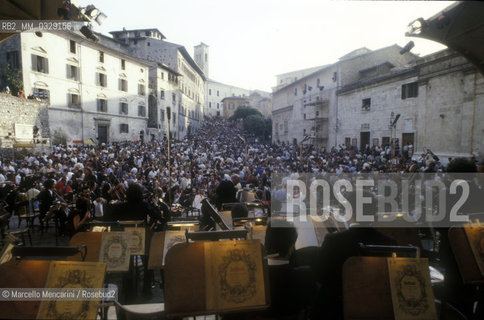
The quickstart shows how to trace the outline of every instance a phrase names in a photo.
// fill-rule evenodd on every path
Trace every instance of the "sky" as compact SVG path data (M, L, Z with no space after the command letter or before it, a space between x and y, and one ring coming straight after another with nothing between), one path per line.
M317 0L140 0L76 0L81 5L87 5L92 3L108 16L101 26L93 25L95 31L108 35L110 30L156 28L162 32L167 41L183 45L193 57L193 47L201 42L209 45L209 78L219 82L244 88L271 91L271 87L276 86L276 75L288 72L337 62L340 57L358 48L366 47L372 50L396 44L403 46L412 39L415 43L412 53L424 55L446 48L436 42L417 38L405 37L408 23L420 17L426 19L440 12L454 2L446 1L339 1Z

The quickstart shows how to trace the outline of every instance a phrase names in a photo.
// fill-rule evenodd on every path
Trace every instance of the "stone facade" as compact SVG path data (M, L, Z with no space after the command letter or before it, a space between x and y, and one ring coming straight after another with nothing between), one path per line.
M98 44L86 40L80 33L72 32L44 33L39 36L34 33L23 33L16 35L0 44L0 58L12 49L12 42L16 45L14 49L19 55L24 87L26 96L35 96L46 102L49 106L50 129L51 135L61 136L67 143L87 141L100 142L135 140L145 137L145 132L147 125L147 93L149 64L125 53L123 44L101 35Z
M270 93L258 90L253 90L250 94L247 98L248 98L250 106L255 108L259 110L263 115L266 119L271 118L272 110L272 102L271 95Z
M222 116L225 118L229 118L234 115L236 109L243 106L248 107L249 105L249 101L247 98L243 97L227 97L222 100L223 108L223 112Z
M50 149L50 141L48 105L39 101L14 97L8 94L0 93L0 154L7 156L11 156L14 145L16 150L25 149L32 151L46 151ZM30 139L22 138L20 133L16 131L16 124L18 130L18 125L22 126L31 132ZM38 137L34 141L33 130L34 125L39 128Z
M337 137L340 124L338 89L347 84L356 81L366 74L373 72L373 68L379 69L393 67L401 68L417 57L410 53L400 54L401 47L394 45L374 51L364 48L358 49L342 57L338 62L334 64L316 68L316 71L312 68L285 74L278 76L278 85L273 92L272 105L273 132L272 141L276 143L299 143L302 139L319 147L331 147L337 143Z
M237 97L246 97L250 95L250 90L245 89L225 84L209 79L206 83L206 97L205 101L204 114L207 116L223 116L224 113L223 108L223 104L222 100L226 98Z
M176 106L177 117L174 118L176 122L175 130L177 131L177 138L181 138L185 137L187 133L194 132L200 127L200 122L203 116L203 109L205 94L205 82L206 78L202 71L183 46L177 44L164 41L165 37L156 29L141 29L137 30L129 30L115 31L111 32L115 40L123 41L128 46L131 53L137 57L155 63L161 63L183 76L179 80L178 87L180 91L181 97Z
M467 156L484 152L484 78L476 69L461 56L448 50L444 50L418 59L411 65L406 68L391 71L385 70L344 86L339 90L338 101L340 127L337 138L337 144L351 143L359 147L376 144L381 145L390 142L393 133L401 149L403 144L412 143L416 154L423 152L428 148L438 155L444 157ZM394 134L389 126L392 113L400 115Z
M172 138L177 138L177 105L181 98L181 93L179 89L179 80L182 75L162 64L157 64L157 66L150 68L150 86L149 109L148 132L151 138L163 139L167 136L168 128L168 112L170 112L170 130Z

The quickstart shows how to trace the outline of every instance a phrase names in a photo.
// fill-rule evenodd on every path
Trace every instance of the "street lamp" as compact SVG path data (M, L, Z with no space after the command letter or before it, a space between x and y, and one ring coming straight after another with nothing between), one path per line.
M303 147L303 143L309 139L311 137L308 135L304 135L304 137L301 141L300 146L300 150L299 154L301 163L302 165L303 157L302 151Z
M244 160L248 161L248 143L247 145L246 139L241 136L239 135L241 134L237 134L237 138L240 139L245 146L245 157L246 159Z
M395 115L395 113L393 112L391 112L390 123L389 127L392 129L392 158L395 157L396 138L396 124L399 119L401 115L399 114Z
M169 203L168 204L171 210L171 200L172 202L171 195L171 168L171 133L170 129L171 115L171 107L167 107L167 123L168 121L167 130L168 128L167 141L168 161L169 178L168 179L169 183L168 194Z

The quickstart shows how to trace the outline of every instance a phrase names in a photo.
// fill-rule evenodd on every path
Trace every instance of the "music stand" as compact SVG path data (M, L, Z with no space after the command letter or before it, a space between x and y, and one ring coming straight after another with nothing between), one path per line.
M175 317L192 316L206 314L220 314L232 312L240 312L265 309L270 305L270 298L268 282L267 262L264 258L264 247L257 241L234 240L233 241L196 242L177 244L168 251L166 258L165 273L165 309L168 317ZM217 288L224 287L224 281L220 282L218 278L225 279L234 276L234 280L240 276L240 269L244 262L236 262L237 267L233 270L227 264L244 250L255 260L248 264L254 263L253 267L255 279L260 279L254 282L254 288L248 301L240 301L236 303L229 301L231 296L241 294L246 291L232 290L219 292ZM221 269L225 272L212 272ZM236 271L237 275L231 273Z
M208 231L188 232L187 229L185 233L187 242L190 240L195 241L214 241L236 239L247 239L248 229L238 229L240 230L235 230L213 231Z
M484 277L480 270L465 232L464 228L460 227L454 227L449 229L448 233L448 237L451 248L454 254L457 265L464 284L480 285L484 283Z
M216 223L223 230L231 230L223 220L216 209L210 203L207 198L206 198L202 200L202 218L209 227L214 228Z
M45 246L41 247L21 246L16 246L12 248L11 252L12 256L22 258L22 259L30 257L31 259L26 259L24 260L40 260L36 259L32 259L35 257L64 258L72 256L79 254L81 258L81 262L85 260L87 253L87 245L82 245L78 247L72 246ZM46 259L40 259L41 261Z

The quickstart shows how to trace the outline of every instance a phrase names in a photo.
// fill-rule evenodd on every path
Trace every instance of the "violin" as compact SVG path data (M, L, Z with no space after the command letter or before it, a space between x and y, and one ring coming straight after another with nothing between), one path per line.
M126 197L126 189L125 191L124 186L122 183L118 183L112 187L108 192L112 198L113 200L124 201Z

